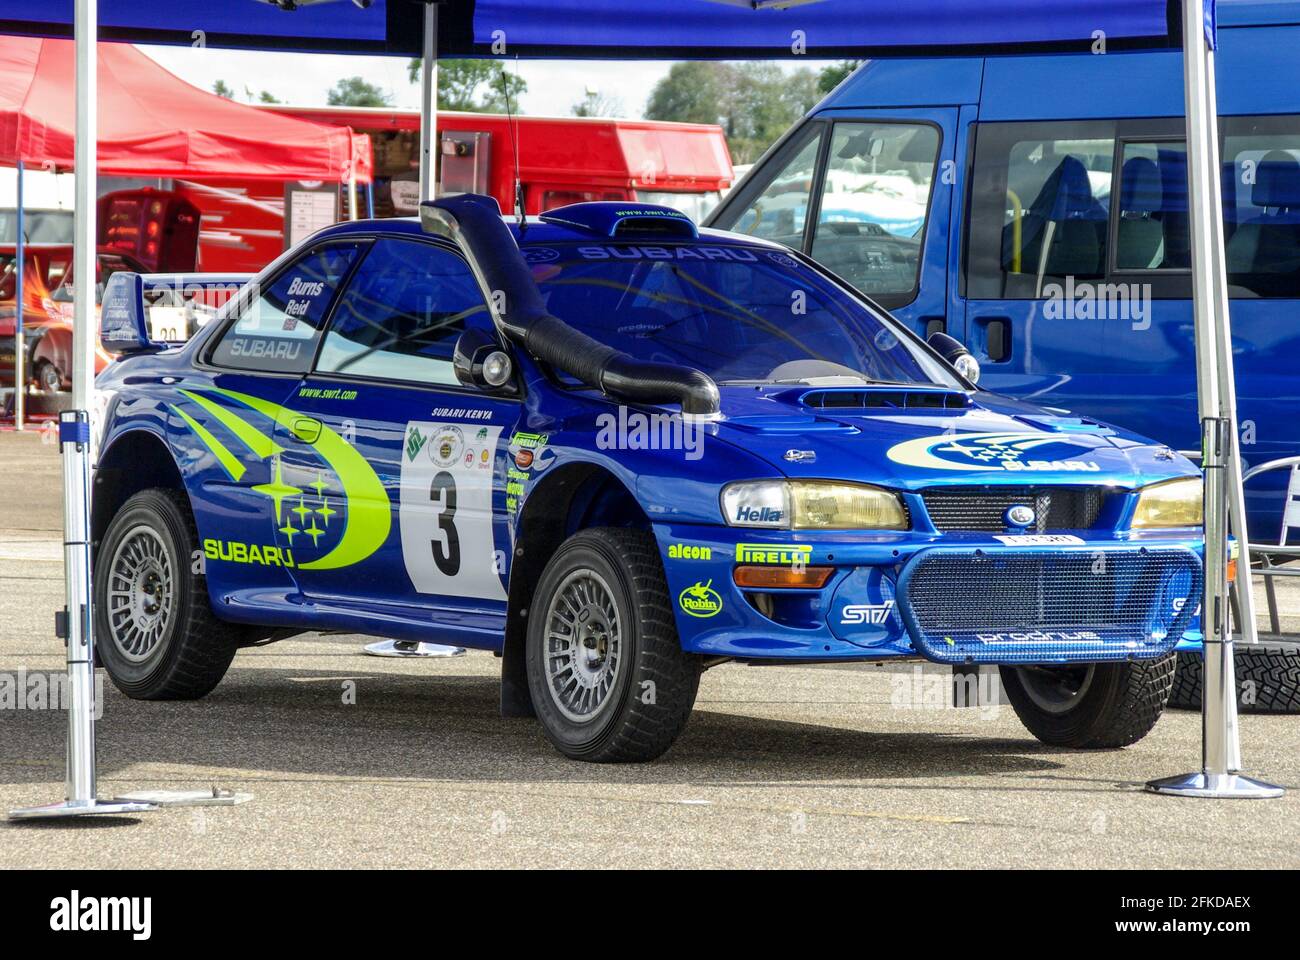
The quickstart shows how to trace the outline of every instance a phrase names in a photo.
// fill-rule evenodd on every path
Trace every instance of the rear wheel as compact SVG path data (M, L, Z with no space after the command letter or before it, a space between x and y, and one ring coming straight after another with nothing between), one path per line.
M547 565L538 584L529 613L526 660L529 685L536 713L549 740L567 757L594 762L648 761L664 753L685 727L695 699L700 673L698 660L682 651L655 540L647 531L599 528L581 532L564 543Z
M218 620L210 610L205 575L195 571L197 536L187 498L179 491L153 488L130 497L114 518L96 554L94 603L96 655L116 686L130 698L146 700L185 700L203 697L221 681L244 634L241 627Z
M1156 660L1057 667L1000 667L1002 683L1013 708L1028 730L1039 740L1049 745L1087 749L1123 747L1137 742L1151 730L1163 712L1173 680L1174 658L1171 654Z

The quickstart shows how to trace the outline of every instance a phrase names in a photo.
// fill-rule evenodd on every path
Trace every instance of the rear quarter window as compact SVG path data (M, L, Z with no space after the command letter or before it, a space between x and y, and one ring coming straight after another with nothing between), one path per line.
M254 292L238 310L236 317L223 332L208 359L215 365L245 370L283 373L304 373L310 368L321 331L342 282L357 259L362 244L356 241L323 245L310 250L277 275L262 289Z

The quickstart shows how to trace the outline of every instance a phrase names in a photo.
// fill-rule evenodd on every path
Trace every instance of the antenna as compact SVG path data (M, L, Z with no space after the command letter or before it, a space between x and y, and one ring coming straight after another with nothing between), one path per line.
M514 191L515 212L517 217L521 235L526 223L524 197L520 173L517 123L511 104L509 87L504 66L500 70L502 94L505 103L513 157ZM516 54L516 76L518 69L518 58Z

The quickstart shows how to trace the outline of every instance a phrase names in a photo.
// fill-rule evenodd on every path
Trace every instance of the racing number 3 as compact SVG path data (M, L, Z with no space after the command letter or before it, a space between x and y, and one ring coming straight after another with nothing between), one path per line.
M457 491L455 479L449 471L438 471L432 479L430 487L430 499L436 503L437 525L446 543L436 538L431 539L430 543L433 559L439 570L448 577L454 577L459 573L461 562L461 553L459 537L455 524Z

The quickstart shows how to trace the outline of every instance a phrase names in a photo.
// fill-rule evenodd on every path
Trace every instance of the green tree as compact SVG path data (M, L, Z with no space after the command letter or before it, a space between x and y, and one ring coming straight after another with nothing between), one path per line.
M449 59L438 61L438 109L445 110L504 113L508 106L515 114L519 112L518 99L527 89L526 81L505 69L501 63L488 60ZM417 57L409 62L408 71L410 82L419 83L421 75L421 60Z
M268 91L266 90L262 90L258 97L259 102L267 104L279 104L283 102Z
M234 99L234 91L224 80L218 79L213 86L213 92L219 96L228 99Z
M751 163L816 103L820 96L817 74L805 67L788 72L775 63L751 62L740 64L703 61L692 61L674 65L652 91L646 110L648 119L721 124L726 132L733 162Z
M340 79L328 94L327 103L332 106L371 107L383 107L391 105L391 96L358 75L347 78Z
M823 94L829 93L860 66L864 62L857 60L844 60L830 65L823 68L818 76L818 89Z
M625 113L621 99L613 97L608 97L593 89L588 89L583 98L573 104L570 111L573 116L580 117L616 117Z

